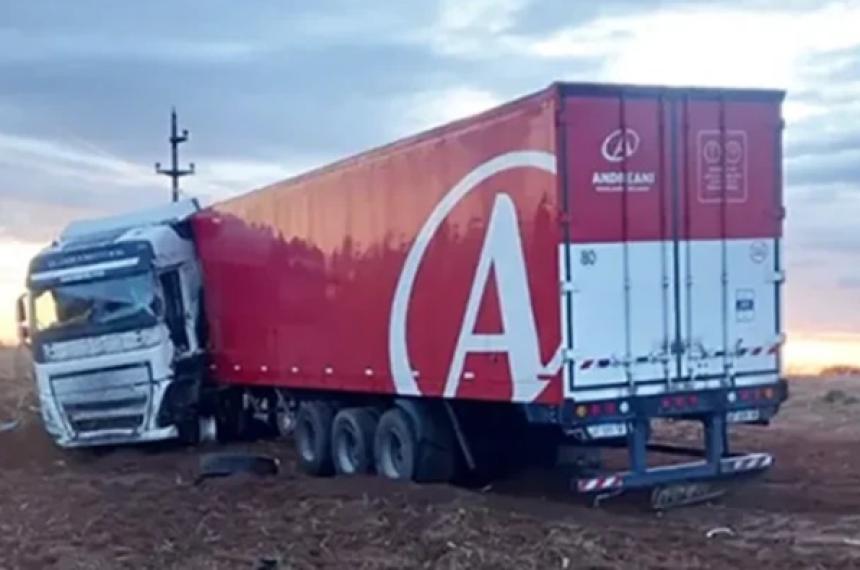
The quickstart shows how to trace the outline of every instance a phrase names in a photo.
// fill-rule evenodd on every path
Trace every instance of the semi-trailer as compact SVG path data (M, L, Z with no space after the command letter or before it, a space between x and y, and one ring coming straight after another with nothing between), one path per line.
M624 445L630 464L625 470L580 472L573 486L580 492L605 492L733 477L767 470L774 459L767 453L735 453L729 446L729 423L768 423L788 395L780 365L783 325L781 317L782 153L781 91L555 83L543 90L488 111L200 209L194 201L128 216L73 224L30 264L28 298L18 312L32 348L44 425L60 445L69 447L199 436L201 418L214 418L221 438L242 437L256 417L295 437L301 466L312 474L376 472L384 477L447 482L460 470L482 470L501 462L552 461L561 446ZM694 455L690 460L670 465L648 465L653 420L692 420L704 424L702 449L658 447Z

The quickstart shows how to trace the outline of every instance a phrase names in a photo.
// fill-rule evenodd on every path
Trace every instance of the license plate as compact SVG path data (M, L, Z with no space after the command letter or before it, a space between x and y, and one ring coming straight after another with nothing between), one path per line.
M627 427L625 422L618 422L616 423L609 423L587 426L587 430L590 437L594 439L603 438L608 438L625 436L627 433Z
M730 423L743 423L756 421L760 419L760 413L758 409L749 409L747 410L741 410L731 411L727 413L727 421Z

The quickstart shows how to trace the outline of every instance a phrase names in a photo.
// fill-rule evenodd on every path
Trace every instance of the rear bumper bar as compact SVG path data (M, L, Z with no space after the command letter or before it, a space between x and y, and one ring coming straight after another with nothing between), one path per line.
M629 466L626 471L590 473L573 480L573 488L580 493L611 493L623 490L686 484L751 476L765 471L773 465L775 459L768 453L733 453L730 448L728 424L736 404L760 411L754 417L768 421L787 397L787 385L781 381L763 398L758 395L765 390L756 389L740 395L732 393L700 394L694 403L701 406L703 399L706 405L722 401L729 405L715 405L709 410L697 409L695 413L680 417L702 422L704 441L700 449L650 443L650 423L652 416L647 408L655 405L654 401L640 402L628 424L626 438ZM685 462L659 466L649 466L648 451L664 454L684 455L691 458ZM667 397L655 403L661 408L680 407L690 399L679 395L677 403L674 397Z
M575 490L581 493L597 493L646 488L671 483L721 480L761 473L768 469L774 462L773 457L767 453L750 453L720 458L716 463L709 463L703 460L650 468L640 472L629 471L605 474L575 480Z

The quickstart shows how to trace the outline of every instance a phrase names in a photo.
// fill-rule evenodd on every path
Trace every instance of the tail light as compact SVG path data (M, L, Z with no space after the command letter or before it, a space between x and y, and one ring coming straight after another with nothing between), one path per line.
M615 401L608 401L604 402L598 402L587 404L581 404L575 407L575 412L576 416L581 419L590 418L597 418L605 416L616 416L620 413L625 414L629 407L626 402L619 403Z
M737 400L744 402L759 402L773 400L777 395L776 390L771 387L767 387L763 388L759 387L760 388L745 388L737 391Z
M768 387L742 388L736 391L730 391L727 395L727 399L730 404L748 404L756 405L769 404L778 399L779 393L775 388L770 386Z
M701 402L700 397L696 394L679 394L671 396L666 396L661 399L660 406L663 411L669 411L678 412L694 410L698 408Z

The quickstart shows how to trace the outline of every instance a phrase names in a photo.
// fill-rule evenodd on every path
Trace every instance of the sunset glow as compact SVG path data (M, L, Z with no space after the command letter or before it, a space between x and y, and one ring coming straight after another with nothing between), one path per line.
M527 0L476 0L468 3L445 0L426 9L394 4L380 17L356 26L364 7L297 11L288 35L276 19L245 11L233 15L239 33L232 38L218 22L173 35L160 20L135 20L134 38L110 30L84 35L68 33L60 16L44 34L0 37L0 64L21 93L0 94L0 164L6 184L0 194L0 342L15 341L14 301L23 288L27 261L71 220L152 206L168 196L164 181L152 174L151 163L164 157L166 111L176 103L195 135L187 147L198 165L197 175L183 180L185 192L207 202L224 198L409 134L492 107L499 102L543 87L552 80L786 88L784 150L786 221L783 253L787 275L783 305L788 340L783 352L786 370L803 373L834 365L860 365L860 264L856 263L860 237L854 222L860 215L860 131L854 118L860 116L859 5L849 2L791 3L584 3L575 10ZM39 100L44 90L43 75L67 90ZM361 68L362 83L342 81ZM118 73L103 91L92 86ZM70 61L83 73L68 77ZM292 57L298 47L310 49L300 58Z
M29 261L39 250L41 246L37 244L9 240L0 242L0 342L11 343L16 340L15 309L15 300L24 290L26 270Z

